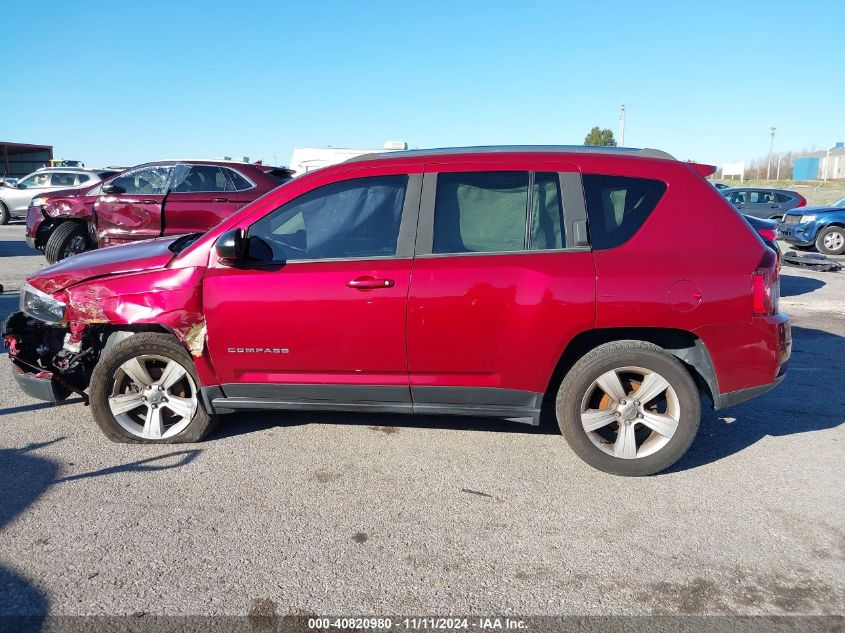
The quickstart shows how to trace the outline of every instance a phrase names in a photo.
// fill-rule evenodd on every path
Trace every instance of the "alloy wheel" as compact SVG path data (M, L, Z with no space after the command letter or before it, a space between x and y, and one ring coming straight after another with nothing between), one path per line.
M678 428L681 408L677 393L668 381L657 372L639 367L622 367L605 372L590 385L582 399L580 417L583 428L592 443L608 455L623 459L637 459L656 453L667 445Z
M196 386L188 371L177 361L160 355L144 355L132 358L123 363L116 372L112 392L108 399L108 404L112 414L120 426L133 435L143 439L152 440L166 439L178 434L188 426L196 413L198 405L198 394Z

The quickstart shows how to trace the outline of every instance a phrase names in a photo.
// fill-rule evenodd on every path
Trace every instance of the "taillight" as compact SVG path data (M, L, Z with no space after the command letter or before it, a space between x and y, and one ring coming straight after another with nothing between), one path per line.
M774 228L762 228L758 229L758 233L763 239L767 241L772 242L776 239L777 235L777 230Z
M798 204L795 208L806 206L807 202L807 201L804 197L799 194L795 194L799 199L800 200Z
M753 316L771 316L779 312L779 293L780 295L778 264L776 254L770 249L766 249L767 251L758 267L752 275Z

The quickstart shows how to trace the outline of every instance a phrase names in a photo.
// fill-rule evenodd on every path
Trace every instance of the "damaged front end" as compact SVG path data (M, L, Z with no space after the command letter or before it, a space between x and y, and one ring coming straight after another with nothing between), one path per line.
M83 392L88 386L91 374L102 350L104 333L93 328L77 327L48 323L30 316L23 312L14 312L6 319L2 328L2 337L11 359L13 376L20 387L26 394L34 398L56 403L66 399L72 392L81 395L87 403L87 395Z
M144 331L161 331L174 335L198 362L197 369L201 380L213 380L213 371L204 356L206 329L201 300L201 283L204 270L200 268L168 269L164 268L95 278L61 288L52 287L52 279L40 280L41 289L27 282L21 290L21 311L11 314L3 325L2 336L11 358L14 377L23 391L32 397L56 403L75 393L88 400L86 393L93 371L101 356L124 336Z

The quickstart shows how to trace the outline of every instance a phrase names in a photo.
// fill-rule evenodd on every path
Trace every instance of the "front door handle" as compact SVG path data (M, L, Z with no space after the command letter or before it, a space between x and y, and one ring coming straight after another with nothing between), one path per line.
M231 200L230 199L225 197L222 197L218 198L212 198L212 202L215 203L227 203Z
M155 204L158 202L155 200L151 200L147 199L149 200L140 200L141 204Z
M346 282L346 285L351 288L358 289L368 289L389 288L395 285L394 279L378 279L371 276L363 276Z

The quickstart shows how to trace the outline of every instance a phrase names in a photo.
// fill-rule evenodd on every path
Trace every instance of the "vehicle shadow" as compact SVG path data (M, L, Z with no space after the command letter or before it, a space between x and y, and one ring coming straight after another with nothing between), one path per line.
M192 462L201 453L199 449L181 450L116 466L58 478L59 464L53 460L37 455L39 450L66 438L60 437L50 441L30 444L22 448L0 449L0 535L0 539L8 538L3 532L4 528L34 503L54 484L67 484L79 480L112 475L119 473L145 473L182 467ZM49 600L46 594L15 571L0 563L0 631L34 632L42 630L49 607Z
M0 240L0 257L31 256L35 256L40 254L40 251L30 248L23 240Z
M836 386L842 371L835 370L845 357L845 338L817 329L792 327L793 348L789 372L784 382L771 392L735 407L716 412L704 405L699 435L687 454L666 473L677 472L706 465L742 451L767 436L783 436L834 428L845 422L845 391ZM340 424L378 428L388 433L393 429L412 428L431 428L444 430L555 435L560 433L553 411L544 410L540 426L536 427L502 419L482 417L322 412L275 412L269 411L241 412L222 416L220 425L208 441L217 441L243 434L309 424ZM820 390L828 395L824 398L815 397Z
M433 428L442 430L532 434L560 434L554 418L543 414L539 427L499 418L468 416L443 416L385 413L270 411L245 411L222 416L220 425L207 441L222 440L230 437L277 428L284 428L310 424L339 424L375 428L379 428L390 434L390 429L417 428Z
M19 449L0 449L0 471L3 475L0 479L0 531L40 497L54 481L59 465L34 453L39 449L65 438L61 437L49 442L29 445ZM38 631L41 626L41 619L47 612L48 600L44 593L12 570L0 563L0 628L11 625L16 631L22 627L29 631ZM15 621L14 618L24 618L26 621Z
M16 406L17 407L0 408L0 416L9 415L51 408L59 406L64 406L83 402L82 397L73 397L58 403L42 402L35 404Z
M793 346L788 373L783 383L769 393L731 408L719 411L703 408L699 435L687 454L666 473L681 471L711 463L739 452L768 436L784 436L834 428L845 423L845 391L841 386L842 360L845 356L845 338L822 330L799 327L792 327Z
M782 271L780 279L780 296L787 297L807 294L827 285L824 281L812 278L785 274Z

